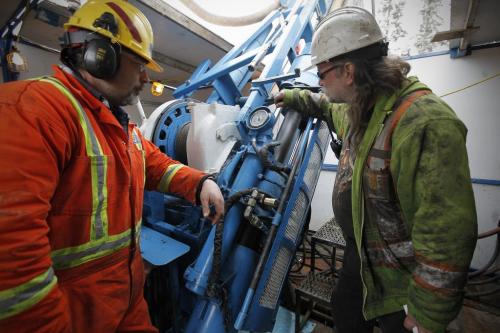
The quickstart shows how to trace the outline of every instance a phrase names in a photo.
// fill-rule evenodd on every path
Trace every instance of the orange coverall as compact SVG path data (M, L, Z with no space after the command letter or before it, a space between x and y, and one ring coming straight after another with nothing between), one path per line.
M43 80L21 81L3 84L0 93L0 332L154 332L143 296L144 272L138 244L142 211L144 189L175 193L195 203L196 190L204 174L169 158L141 135L134 124L129 124L127 134L109 108L87 90L71 75L55 66L55 77L59 82Z

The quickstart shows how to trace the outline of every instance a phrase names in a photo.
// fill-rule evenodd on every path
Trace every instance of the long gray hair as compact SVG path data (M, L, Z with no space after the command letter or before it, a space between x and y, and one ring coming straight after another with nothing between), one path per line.
M348 138L351 148L357 151L371 116L373 104L377 95L381 94L390 95L401 88L404 81L411 67L410 64L397 57L383 57L373 60L345 59L344 62L352 62L355 66L354 75L355 95L351 103L349 112L347 112L350 124Z

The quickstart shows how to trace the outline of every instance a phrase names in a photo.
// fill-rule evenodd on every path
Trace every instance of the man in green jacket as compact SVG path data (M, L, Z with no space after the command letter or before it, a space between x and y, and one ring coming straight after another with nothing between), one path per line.
M375 319L384 333L405 332L417 327L420 333L431 332L444 332L449 322L455 318L461 308L468 269L474 251L477 235L477 221L465 142L467 129L450 107L415 77L406 77L411 65L398 58L387 57L387 47L379 27L371 14L361 8L345 7L328 15L317 27L312 41L312 64L317 66L323 94L315 94L302 90L284 90L275 97L276 106L286 106L331 122L334 130L343 142L332 200L333 210L346 238L344 264L334 296L333 310L337 333L371 332ZM408 315L403 309L407 306Z

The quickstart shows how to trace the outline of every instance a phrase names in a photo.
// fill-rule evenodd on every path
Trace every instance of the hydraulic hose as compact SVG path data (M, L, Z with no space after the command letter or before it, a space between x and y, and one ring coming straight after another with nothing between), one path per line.
M216 226L214 241L213 268L209 280L207 291L207 296L219 299L221 302L224 324L225 328L229 331L230 324L232 320L231 312L229 308L228 293L227 289L218 281L220 277L222 265L222 247L224 223L225 222L221 221ZM232 206L240 200L243 196L251 194L255 190L269 197L271 196L257 188L251 188L244 190L238 191L226 200L224 212L227 213Z
M263 271L271 249L273 244L274 239L281 222L282 213L286 206L288 197L293 187L294 180L295 176L298 171L302 161L303 156L307 148L306 142L308 138L308 134L311 129L312 122L310 121L308 125L301 135L299 147L304 147L299 151L298 151L293 162L292 168L284 190L283 190L277 210L263 247L259 260L256 266L255 272L250 283L249 288L235 323L235 328L240 329L246 319L251 302Z

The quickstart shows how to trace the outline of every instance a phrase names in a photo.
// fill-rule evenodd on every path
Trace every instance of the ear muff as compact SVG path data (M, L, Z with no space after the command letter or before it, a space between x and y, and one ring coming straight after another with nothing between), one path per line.
M112 43L110 39L95 33L89 33L86 37L82 57L82 67L92 75L100 79L111 79L116 73L120 64L120 57L121 47L119 43ZM107 31L108 31L114 36L116 36L118 31L118 24L114 15L109 12L105 12L93 22L93 27Z
M100 79L111 79L116 73L120 64L120 55L121 49L119 43L112 43L106 38L96 38L90 40L85 43L82 58L82 67L92 75Z

